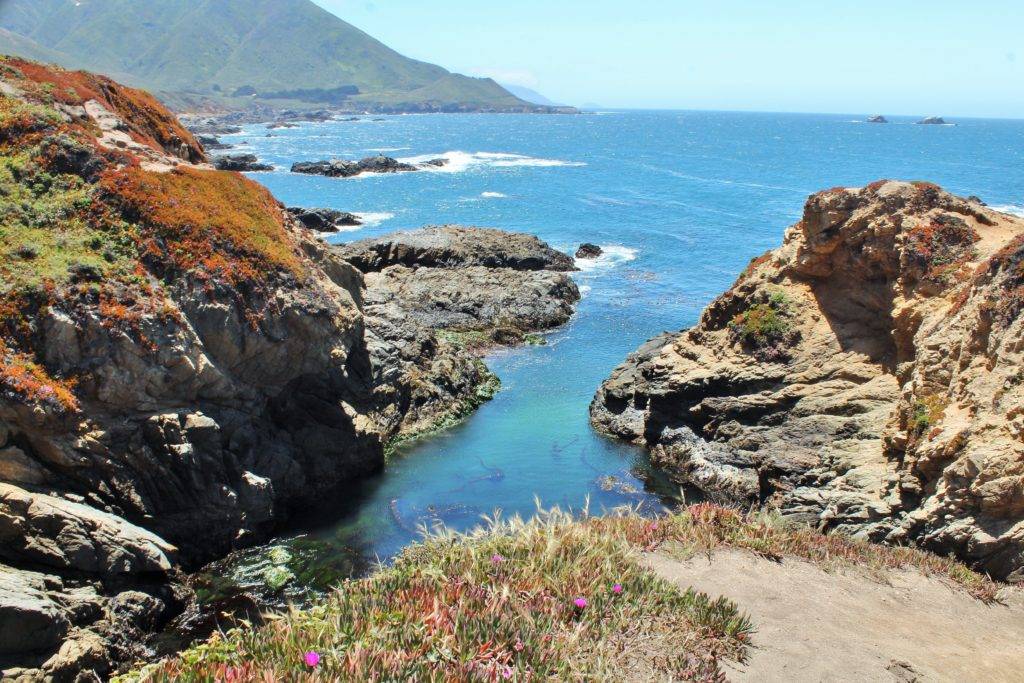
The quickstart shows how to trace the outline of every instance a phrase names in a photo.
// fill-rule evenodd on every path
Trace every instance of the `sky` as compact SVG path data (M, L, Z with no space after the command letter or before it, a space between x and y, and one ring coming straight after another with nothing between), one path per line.
M607 107L901 114L1024 118L1024 0L628 0L313 0L406 56L442 65L451 70L533 88L553 100L578 105L592 103Z

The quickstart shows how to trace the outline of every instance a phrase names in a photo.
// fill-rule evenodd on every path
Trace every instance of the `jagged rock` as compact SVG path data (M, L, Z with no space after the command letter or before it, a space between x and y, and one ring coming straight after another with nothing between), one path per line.
M867 120L868 123L889 123L885 116L879 115L872 115Z
M1024 221L950 195L931 184L881 181L862 189L836 189L811 196L801 221L786 231L783 246L753 261L731 289L712 303L691 330L656 338L628 358L601 387L591 406L591 420L600 431L646 446L675 480L735 502L776 505L789 518L879 541L915 543L943 553L953 553L998 577L1024 579L1024 389L1020 379L1024 331L1023 310Z
M29 652L42 652L59 645L71 626L66 612L48 596L49 590L47 585L48 577L42 574L15 569L0 565L0 656Z
M354 214L333 209L290 207L286 210L306 227L317 232L337 232L340 227L349 227L362 225L360 218Z
M357 161L338 160L305 162L295 162L290 169L294 173L309 174L343 178L352 177L365 173L387 173L410 172L419 170L425 166L435 167L447 164L447 159L433 159L418 165L401 162L393 158L381 156L367 157Z
M930 116L922 119L916 122L917 124L922 125L946 125L946 121L942 117L934 116Z
M216 169L220 170L246 172L271 171L275 169L272 165L259 162L258 158L252 154L232 154L213 157L211 161Z
M590 243L584 243L576 250L575 257L578 259L592 259L600 257L604 252L600 246Z

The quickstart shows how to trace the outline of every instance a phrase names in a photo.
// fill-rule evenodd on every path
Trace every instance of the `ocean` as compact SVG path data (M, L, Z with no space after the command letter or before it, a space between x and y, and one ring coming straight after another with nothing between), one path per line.
M1024 121L955 119L956 126L918 126L910 118L890 117L891 124L861 124L865 116L718 112L612 111L581 115L409 115L314 123L270 131L260 124L224 139L278 167L276 172L250 174L289 206L328 207L362 214L365 226L330 237L337 243L425 225L464 224L530 232L568 253L584 241L602 245L606 255L582 265L576 278L584 295L573 321L547 336L547 346L495 351L486 360L504 384L498 396L457 428L404 448L378 477L365 481L297 522L295 530L271 544L289 551L269 561L267 547L239 553L223 564L224 574L243 585L258 583L269 565L284 558L295 577L282 595L296 599L343 576L359 574L388 559L418 537L418 526L440 524L461 530L480 523L483 515L530 515L538 504L598 512L626 504L653 511L678 502L682 495L652 471L642 450L599 437L589 428L588 407L595 390L617 364L649 337L693 325L703 307L731 284L750 259L780 244L784 229L798 219L808 194L834 186L858 186L882 178L932 181L957 194L979 196L990 205L1024 215ZM447 167L423 172L337 179L289 174L294 161L371 156L379 153L405 160L449 159Z

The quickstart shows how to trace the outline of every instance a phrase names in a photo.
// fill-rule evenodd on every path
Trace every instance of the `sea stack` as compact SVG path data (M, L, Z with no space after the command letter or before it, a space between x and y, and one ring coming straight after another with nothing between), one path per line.
M882 123L880 124L889 123L885 116L879 115L871 115L867 120L868 123Z

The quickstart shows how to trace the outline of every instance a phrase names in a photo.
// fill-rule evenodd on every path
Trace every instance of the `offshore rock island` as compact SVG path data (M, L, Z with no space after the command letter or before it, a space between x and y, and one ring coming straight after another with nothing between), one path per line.
M719 501L777 507L786 518L872 540L902 545L913 543L945 554L952 553L993 576L1018 581L1024 578L1024 459L1020 344L1024 250L1024 221L952 195L931 184L880 181L863 188L837 188L811 196L801 221L786 231L783 246L754 260L732 287L709 306L693 329L652 339L620 366L602 386L591 406L592 423L602 432L645 446L678 483L696 487Z
M100 77L7 57L0 62L0 185L6 198L3 235L2 342L0 349L0 650L5 677L73 679L90 671L105 677L125 663L152 656L146 635L167 627L194 600L182 572L264 539L297 509L330 498L337 486L381 469L389 443L451 424L494 394L498 382L473 351L441 334L522 325L519 334L494 335L492 343L518 343L525 334L565 323L580 295L566 274L572 261L533 237L455 227L426 233L444 258L427 253L378 272L363 271L355 248L329 248L259 185L234 172L213 170L197 140L149 95ZM419 278L429 278L434 266L445 268L444 280L461 283L457 292L431 298L431 316L421 310Z

